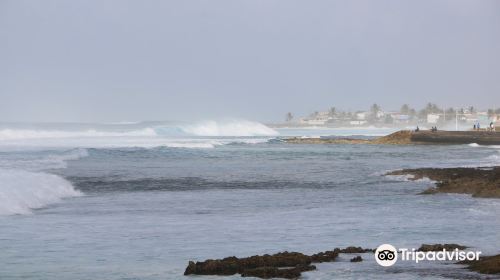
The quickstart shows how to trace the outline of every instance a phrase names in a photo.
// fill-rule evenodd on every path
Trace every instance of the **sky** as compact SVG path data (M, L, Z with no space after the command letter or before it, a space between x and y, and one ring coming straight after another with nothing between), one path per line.
M48 0L44 1L0 0L0 121L82 122L160 120L199 120L221 118L239 118L267 122L282 121L288 111L298 116L333 107L344 110L368 109L371 104L377 103L387 110L397 110L405 102L419 109L430 101L444 107L473 106L480 108L500 107L500 1L472 0L359 1L227 0L128 1L124 0Z

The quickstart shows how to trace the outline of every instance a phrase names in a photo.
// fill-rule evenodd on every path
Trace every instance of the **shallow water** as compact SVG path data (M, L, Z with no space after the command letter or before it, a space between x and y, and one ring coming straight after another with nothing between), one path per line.
M412 248L424 243L457 243L471 246L487 255L500 253L500 201L453 194L415 195L433 184L428 181L407 182L400 178L382 176L386 171L403 168L438 166L481 166L498 164L498 149L481 146L299 145L284 144L277 135L265 135L266 130L258 127L260 134L247 136L156 135L152 136L71 136L69 140L59 136L46 139L23 137L21 142L0 138L0 172L23 172L15 185L11 176L0 188L0 201L5 206L0 217L0 279L237 279L241 277L186 277L182 275L189 260L271 253L285 250L312 253L352 245L373 248L383 243ZM441 279L459 278L482 279L481 275L467 272L458 265L428 262L417 264L402 261L389 268L379 267L371 254L363 254L364 262L350 264L349 259L354 256L342 255L338 262L320 264L317 271L303 273L305 279ZM178 148L155 144L174 141L185 143L218 143L202 147ZM47 183L60 187L48 190L39 187L40 176L49 175L59 179ZM290 134L290 130L277 130L281 135ZM43 202L47 193L55 199ZM74 188L80 194L66 193Z

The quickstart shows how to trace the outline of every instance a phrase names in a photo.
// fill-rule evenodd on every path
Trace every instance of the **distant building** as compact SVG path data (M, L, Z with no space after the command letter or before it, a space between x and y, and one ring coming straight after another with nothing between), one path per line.
M427 114L427 123L431 124L435 124L439 121L440 117L440 115L438 114Z
M306 118L301 118L299 122L302 124L313 125L325 125L331 119L329 112L317 112Z
M394 122L395 123L403 124L404 123L409 123L410 119L410 116L406 114L402 114L398 112L397 112L386 113L389 115L390 115Z
M356 114L355 115L357 120L366 120L369 113L370 112L356 112Z
M365 120L353 120L348 123L351 125L363 125L367 123L367 121Z

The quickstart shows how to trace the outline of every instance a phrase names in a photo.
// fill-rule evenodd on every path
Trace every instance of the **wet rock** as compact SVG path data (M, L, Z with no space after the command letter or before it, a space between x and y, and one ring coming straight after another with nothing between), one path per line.
M365 249L361 247L359 247L349 246L344 249L340 249L339 253L347 253L351 254L356 253L362 253L375 252L375 250L371 249Z
M385 175L414 175L410 180L416 180L424 178L428 178L436 182L436 186L425 191L421 194L448 193L453 193L470 194L474 197L491 198L500 198L500 166L495 167L479 168L430 168L406 169L389 172Z
M282 252L272 255L267 254L260 256L258 255L244 258L230 257L213 260L211 259L199 262L194 262L190 261L183 275L229 275L240 274L244 277L277 278L283 278L292 279L300 277L301 272L317 269L312 263L332 262L336 260L340 253L360 253L373 252L373 249L364 249L360 247L351 246L343 249L337 248L331 250L318 253L309 256L298 252ZM350 261L362 261L362 257L358 256Z
M253 256L245 258L230 257L222 259L214 260L210 259L202 262L194 262L190 261L183 275L195 274L200 275L231 275L258 268L268 268L272 267L276 268L285 267L290 267L295 268L306 267L311 264L312 259L311 257L297 252L287 252L283 252L272 255ZM264 271L270 271L268 269Z
M296 279L300 277L302 272L307 271L314 270L317 268L313 265L298 265L297 267L291 268L266 267L260 267L252 269L245 269L241 275L243 277L257 277L265 279L274 278Z
M499 255L491 256L484 256L479 258L479 260L468 261L464 261L458 263L460 264L464 264L468 265L467 269L477 272L485 274L500 274L500 253Z
M311 255L311 260L316 263L329 262L334 261L338 256L340 252L340 248L336 248L332 251L328 251L322 252L315 254Z
M361 256L357 256L353 258L349 261L352 262L361 262L363 260Z
M448 251L452 251L456 249L461 250L468 248L468 247L457 244L452 244L422 244L420 248L416 251L430 252L428 251L440 251L444 250Z

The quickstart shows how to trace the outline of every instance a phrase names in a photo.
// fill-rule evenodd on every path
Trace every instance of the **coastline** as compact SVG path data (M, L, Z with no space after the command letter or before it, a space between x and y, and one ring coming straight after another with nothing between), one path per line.
M283 139L286 143L299 144L382 144L399 145L422 144L467 144L474 143L482 145L500 145L500 132L492 131L419 131L401 130L388 135L369 140L344 137L340 138L303 138L295 137Z
M398 170L387 173L384 175L409 175L413 176L409 180L416 180L424 178L428 178L431 180L436 181L435 186L428 189L420 194L450 193L469 194L474 197L487 198L500 198L500 165L493 167L485 167L469 168L465 167L451 168L429 168L407 169Z

